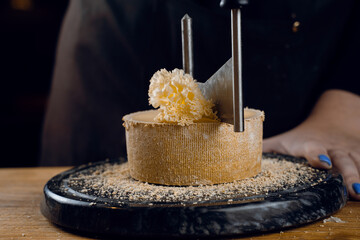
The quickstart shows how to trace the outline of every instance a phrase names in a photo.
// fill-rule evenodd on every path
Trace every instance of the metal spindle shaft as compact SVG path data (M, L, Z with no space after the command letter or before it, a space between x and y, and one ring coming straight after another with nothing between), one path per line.
M182 50L183 68L185 72L193 76L193 50L192 29L192 19L186 14L185 14L181 21L182 39Z
M233 73L233 106L234 128L234 132L244 132L244 113L243 102L242 79L242 60L241 55L242 57L241 46L241 16L240 9L231 9L231 15L232 23L231 21L232 35L232 60L233 67L232 65Z

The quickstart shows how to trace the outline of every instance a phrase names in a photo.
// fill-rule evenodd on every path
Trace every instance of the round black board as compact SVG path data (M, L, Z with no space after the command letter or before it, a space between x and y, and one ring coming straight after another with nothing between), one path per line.
M120 203L112 199L97 196L89 192L85 194L67 185L67 180L70 175L79 172L92 174L93 167L120 160L112 160L94 163L84 166L77 167L59 174L48 181L44 188L44 199L41 204L41 213L52 222L63 227L76 231L99 235L133 237L233 237L270 231L293 227L312 222L330 215L344 206L347 200L347 193L341 175L333 171L326 171L326 179L318 184L294 187L265 195L256 195L232 199L230 203L228 199L204 201L196 204L191 202L181 203L159 203L137 202L127 201ZM302 162L305 160L290 156L275 154L264 154L264 157L276 158L294 162Z

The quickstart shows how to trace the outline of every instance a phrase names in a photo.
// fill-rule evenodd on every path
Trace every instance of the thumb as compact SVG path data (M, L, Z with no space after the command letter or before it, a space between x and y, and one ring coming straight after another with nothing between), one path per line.
M327 150L323 144L317 141L308 141L303 144L302 146L303 150L299 152L304 152L301 155L307 159L310 165L316 168L329 169L333 168L332 167L332 163L327 151Z
M274 152L291 155L299 157L305 157L311 166L317 168L328 169L332 168L332 163L329 156L326 148L323 144L318 141L307 141L302 143L300 142L294 142L289 145L289 143L292 140L284 136L281 135L270 138L263 140L263 152ZM287 147L283 144L286 143Z
M285 154L289 154L289 153L282 143L282 139L281 136L276 136L274 137L268 138L263 140L263 152L275 152Z

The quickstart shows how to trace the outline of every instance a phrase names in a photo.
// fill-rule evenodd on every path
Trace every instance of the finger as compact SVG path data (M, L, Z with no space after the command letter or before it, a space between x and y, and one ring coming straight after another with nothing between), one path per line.
M360 200L360 185L359 172L356 165L354 161L350 156L350 155L343 151L339 150L331 150L333 151L329 151L329 154L333 160L334 167L336 167L342 175L348 191L351 197L356 198L354 199Z
M356 180L352 183L350 183L352 187L352 189L356 195L354 196L353 197L358 200L360 200L360 166L360 153L354 151L349 154L352 159L354 162L357 168L358 176L359 176L356 182Z
M353 159L356 166L358 170L358 171L360 175L360 151L351 151L353 152L349 152L351 153L349 154L352 159Z
M289 154L285 147L283 145L281 139L281 137L270 137L272 138L264 139L263 144L263 152L275 152L285 154Z
M303 152L303 157L305 157L308 161L310 165L316 168L331 169L332 167L332 163L328 154L327 150L323 144L317 141L308 141L302 145L303 149L304 150L299 152Z

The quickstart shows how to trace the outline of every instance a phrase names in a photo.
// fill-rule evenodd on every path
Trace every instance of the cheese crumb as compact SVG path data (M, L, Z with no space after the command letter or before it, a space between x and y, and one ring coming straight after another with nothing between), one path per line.
M198 85L191 75L185 74L183 70L175 69L169 72L165 69L161 69L152 76L148 93L149 97L149 104L155 108L159 108L159 113L154 120L158 122L162 122L177 123L182 126L191 124L200 119L205 119L218 121L216 114L212 109L215 105L210 101L205 99L200 90Z
M331 222L342 223L346 223L346 221L344 221L337 217L330 216L329 218L323 220L323 223Z

